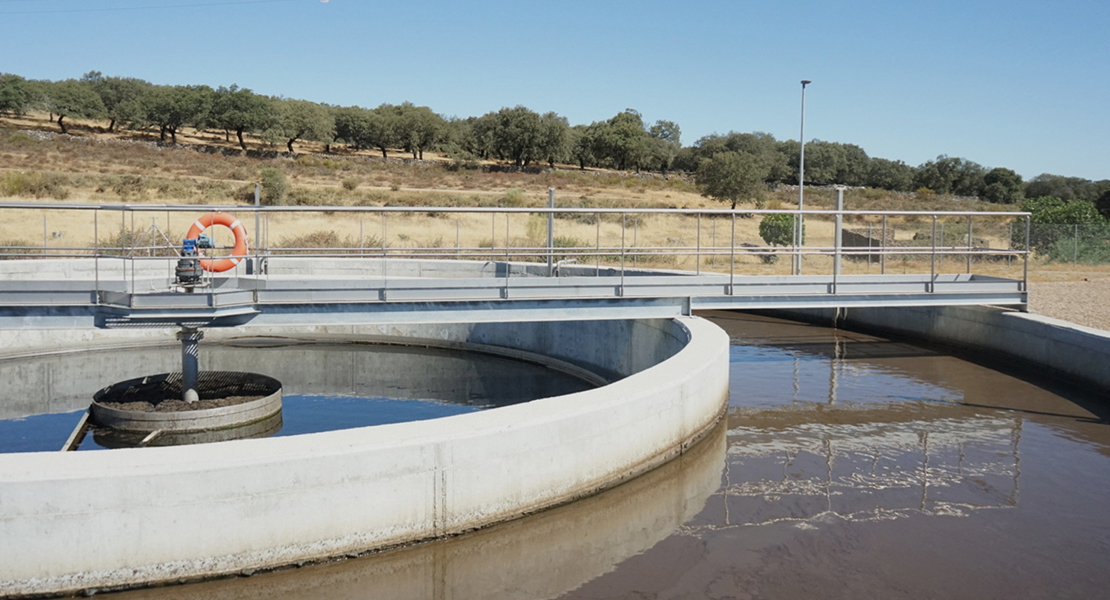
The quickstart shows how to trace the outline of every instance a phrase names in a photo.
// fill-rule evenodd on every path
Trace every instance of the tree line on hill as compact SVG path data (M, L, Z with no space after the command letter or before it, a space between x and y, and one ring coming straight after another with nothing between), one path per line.
M757 197L768 184L792 184L798 181L799 143L795 140L778 140L766 132L711 134L683 147L679 124L665 120L646 123L638 111L627 109L606 120L576 125L554 112L540 114L523 106L508 107L476 117L445 118L426 106L383 104L373 109L357 106L340 107L303 100L265 96L237 86L212 88L206 85L156 85L137 78L107 76L93 70L80 78L60 81L30 80L12 74L0 74L0 112L20 114L32 109L50 113L64 134L68 119L106 119L108 132L123 128L157 131L161 140L175 142L183 126L224 132L229 142L233 133L240 147L247 149L245 134L259 135L266 145L283 145L292 153L300 140L323 143L327 152L336 144L381 152L384 158L397 149L422 159L425 150L443 151L461 165L477 165L477 160L499 160L521 167L562 164L622 170L695 173L705 194L728 202ZM816 140L806 143L805 177L807 184L862 186L894 191L977 197L995 203L1017 203L1026 198L1052 197L1067 201L1087 201L1110 215L1110 181L1042 174L1028 181L1009 168L987 168L968 159L943 155L915 167L901 161L872 157L858 145Z

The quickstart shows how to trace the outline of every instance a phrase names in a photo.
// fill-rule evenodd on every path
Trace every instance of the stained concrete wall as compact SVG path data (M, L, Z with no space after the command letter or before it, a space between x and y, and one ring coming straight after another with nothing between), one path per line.
M865 308L770 311L766 314L814 322L831 323L835 317L839 326L895 334L1014 359L1029 366L1047 371L1084 386L1110 391L1110 332L1089 328L1047 317L991 307L954 307Z
M251 372L280 379L285 397L300 394L427 399L459 404L503 405L609 383L592 373L549 357L526 354L514 349L507 357L505 348L421 339L411 341L412 346L297 343L290 338L288 346L242 349L219 343L203 342L198 360L202 370ZM181 369L180 345L172 341L166 345L137 348L117 348L96 352L62 353L32 358L0 361L0 419L18 419L36 415L70 412L87 409L95 390L141 375L174 372ZM390 338L390 345L407 341Z
M728 397L728 335L700 318L673 320L564 322L560 324L496 324L390 327L388 333L499 344L554 356L626 377L603 388L486 411L427 421L260 440L246 440L198 446L73 453L0 454L0 594L51 593L237 572L444 536L482 527L595 493L656 466L678 454L719 420ZM324 333L359 333L346 325Z

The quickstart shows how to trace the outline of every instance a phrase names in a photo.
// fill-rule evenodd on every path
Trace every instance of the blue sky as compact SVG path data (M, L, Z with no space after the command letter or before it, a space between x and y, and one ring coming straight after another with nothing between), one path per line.
M1015 169L1027 178L1044 172L1098 179L1110 178L1110 2L1067 0L1044 2L978 0L921 2L784 0L656 2L566 0L548 3L472 0L467 2L327 0L0 0L0 70L33 78L64 79L95 70L162 83L238 84L260 93L363 106L410 101L449 116L472 116L520 103L536 111L554 110L576 124L605 119L628 107L640 111L648 122L663 118L678 122L686 145L711 132L766 131L781 139L798 138L801 79L808 79L806 138L859 144L871 155L918 164L942 154Z

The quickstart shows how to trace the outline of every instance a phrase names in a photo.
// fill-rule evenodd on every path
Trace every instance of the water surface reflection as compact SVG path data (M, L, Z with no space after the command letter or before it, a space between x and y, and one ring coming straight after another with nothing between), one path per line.
M936 350L881 338L742 314L716 313L710 316L731 334L733 341L727 460L721 484L701 512L658 545L563 597L568 598L1069 598L1101 598L1110 587L1110 517L1104 509L1110 486L1110 430L1103 398L1068 389L1053 381L1001 373Z

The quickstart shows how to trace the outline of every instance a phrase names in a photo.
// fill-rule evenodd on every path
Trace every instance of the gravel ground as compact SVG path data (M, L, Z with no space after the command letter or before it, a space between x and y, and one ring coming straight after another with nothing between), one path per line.
M1089 327L1110 331L1110 279L1092 279L1077 281L1030 281L1031 301L1031 309L1034 313L1071 322Z

